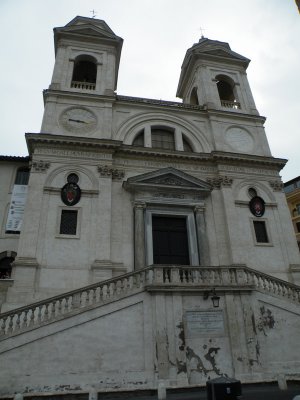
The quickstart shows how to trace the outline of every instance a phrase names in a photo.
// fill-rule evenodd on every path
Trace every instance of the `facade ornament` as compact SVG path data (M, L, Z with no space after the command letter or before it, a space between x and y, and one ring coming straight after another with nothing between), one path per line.
M208 178L207 181L214 189L219 189L222 187L231 187L233 182L233 179L228 177L229 176L224 176L220 177Z
M142 201L135 201L134 203L133 201L133 206L135 210L142 210L146 209L146 203Z
M119 180L123 178L124 178L125 174L124 170L122 170L110 167L106 165L102 166L98 166L98 171L102 177L112 177L110 178Z
M273 190L274 191L282 191L284 186L282 182L283 181L277 180L273 180L275 181L269 181L269 183L271 187Z
M41 160L39 161L33 161L31 165L31 170L38 172L45 172L50 166L50 162L45 162Z
M195 214L199 214L199 213L203 214L205 210L205 206L204 205L200 206L202 205L198 205L194 206L194 212Z

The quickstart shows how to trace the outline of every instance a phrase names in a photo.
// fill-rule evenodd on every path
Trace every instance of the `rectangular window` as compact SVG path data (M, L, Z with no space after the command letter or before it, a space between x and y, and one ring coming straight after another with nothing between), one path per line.
M297 232L300 232L300 222L297 222L296 224Z
M77 229L77 221L78 211L76 210L62 210L61 215L60 228L59 233L63 235L76 235Z
M261 221L255 220L254 222L253 220L254 229L257 243L269 243L268 235L267 232L266 225L265 221Z

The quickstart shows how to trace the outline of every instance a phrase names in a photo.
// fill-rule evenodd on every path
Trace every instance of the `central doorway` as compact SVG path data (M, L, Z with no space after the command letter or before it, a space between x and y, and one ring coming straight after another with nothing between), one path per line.
M152 215L152 224L153 246L153 264L166 264L189 265L190 264L187 229L186 217L160 216Z

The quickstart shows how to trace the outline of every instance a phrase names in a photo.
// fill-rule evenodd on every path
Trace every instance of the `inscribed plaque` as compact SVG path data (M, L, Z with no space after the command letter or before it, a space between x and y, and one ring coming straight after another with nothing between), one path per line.
M200 335L215 334L220 335L224 334L224 326L223 311L187 311L186 314L186 319L187 333L189 337L202 336Z

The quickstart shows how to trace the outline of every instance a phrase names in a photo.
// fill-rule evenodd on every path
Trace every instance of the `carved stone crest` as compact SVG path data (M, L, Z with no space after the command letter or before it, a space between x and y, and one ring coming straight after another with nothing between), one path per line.
M222 187L231 187L233 180L234 179L227 177L229 176L221 176L223 177L218 177L208 178L207 181L214 189L219 189Z
M125 174L124 170L118 170L120 169L110 167L106 165L102 166L98 166L98 171L101 177L111 177L112 179L121 180L123 177L124 179Z
M282 191L284 186L282 182L279 180L275 180L273 181L269 181L269 183L271 187L273 190L274 191Z
M45 162L41 160L39 161L33 161L31 167L33 171L40 172L45 172L50 166L50 162Z

